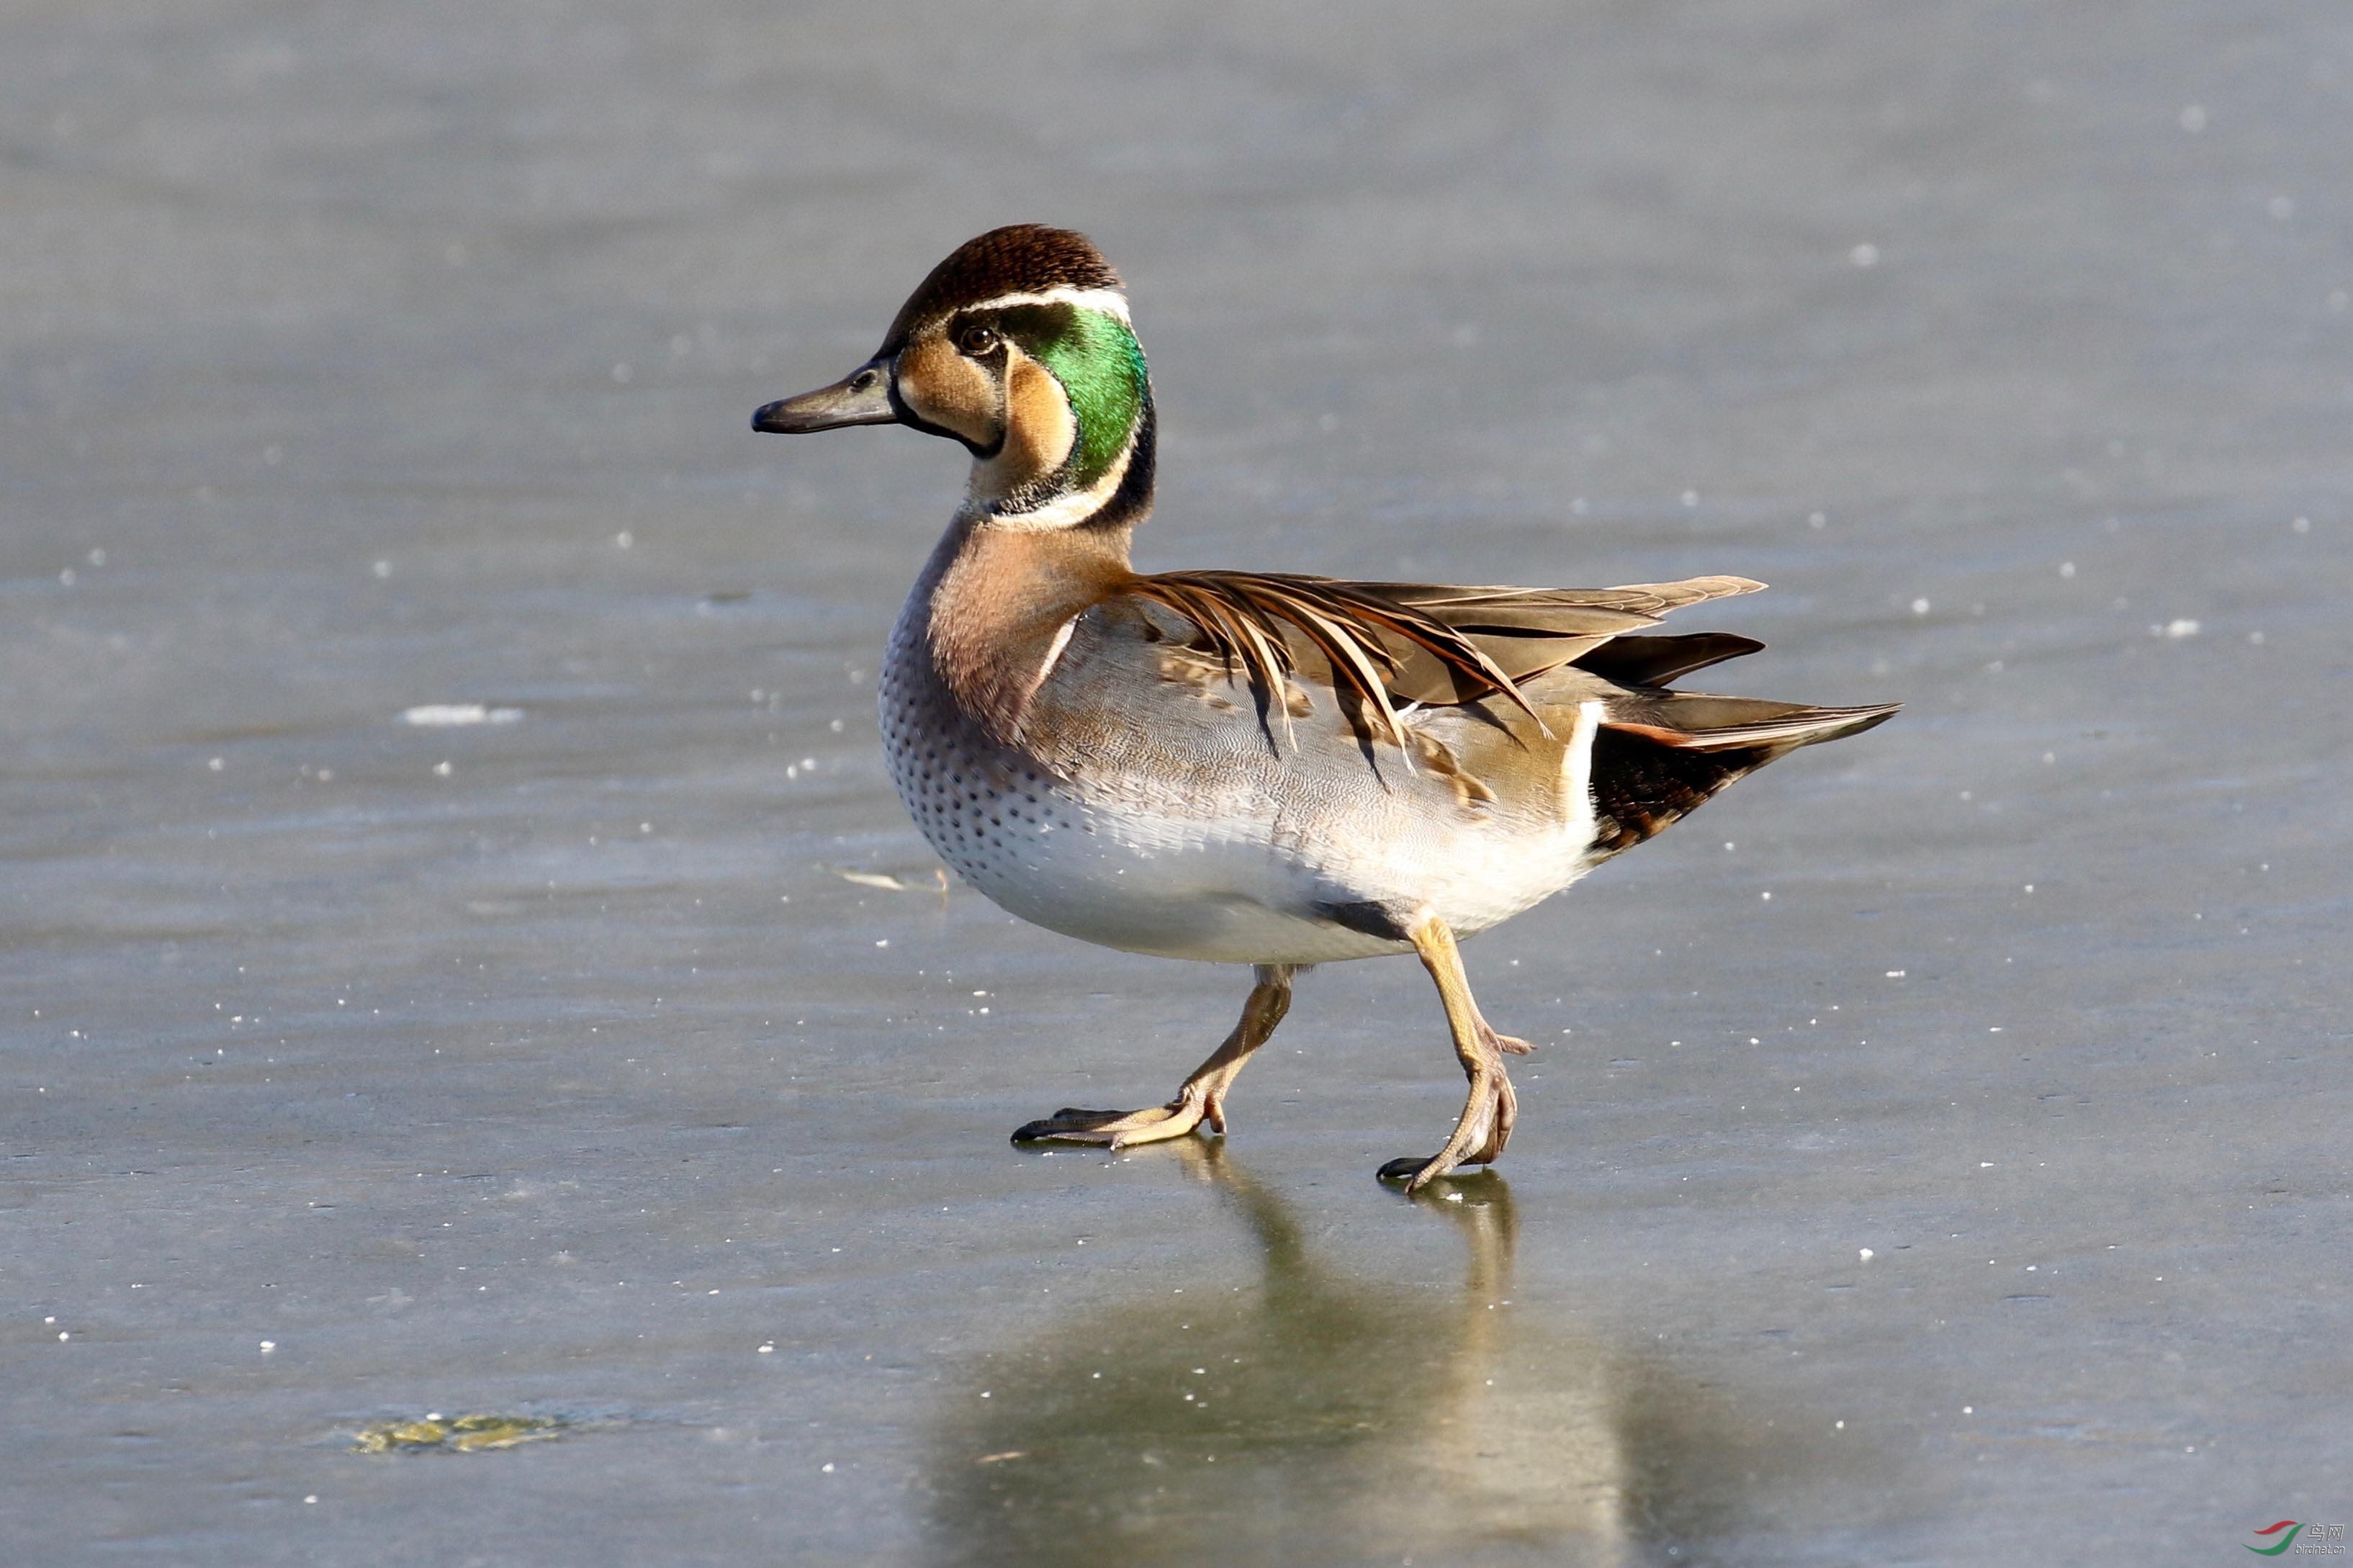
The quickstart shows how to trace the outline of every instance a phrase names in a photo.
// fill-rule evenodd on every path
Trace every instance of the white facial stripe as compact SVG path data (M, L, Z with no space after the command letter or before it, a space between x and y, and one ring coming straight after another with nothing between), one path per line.
M1002 295L965 308L970 310L991 310L1021 306L1061 304L1107 313L1124 324L1132 325L1128 306L1125 297L1113 289L1058 288L1041 292L1025 292Z
M1020 512L984 514L983 526L1006 531L1051 531L1082 523L1107 504L1124 480L1135 445L1132 434L1129 441L1102 477L1085 490L1066 493L1034 510Z

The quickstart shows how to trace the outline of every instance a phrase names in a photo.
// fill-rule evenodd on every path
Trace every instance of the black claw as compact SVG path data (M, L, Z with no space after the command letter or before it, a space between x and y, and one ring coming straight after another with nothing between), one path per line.
M1429 1163L1427 1157L1402 1157L1387 1162L1378 1169L1377 1179L1385 1182L1403 1182L1410 1180Z

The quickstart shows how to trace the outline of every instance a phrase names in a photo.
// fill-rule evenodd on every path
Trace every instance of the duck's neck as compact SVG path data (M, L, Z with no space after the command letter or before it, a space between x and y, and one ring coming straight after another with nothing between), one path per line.
M957 704L1002 744L1018 744L1024 713L1070 638L1076 617L1119 590L1134 574L1129 563L1130 527L1107 521L1047 531L1007 525L993 514L969 506L960 510L918 579L902 618L901 634Z
M1137 406L1124 441L1091 460L1082 426L1075 440L1064 436L1063 448L1050 467L1026 459L1032 450L1020 440L1024 426L1018 424L996 453L974 463L964 510L990 530L1043 534L1074 531L1126 532L1145 520L1153 505L1156 464L1156 418L1146 391Z
M1130 582L1129 536L1151 510L1155 473L1156 425L1143 354L1124 321L1101 312L1066 311L1060 335L1036 340L1036 354L1017 357L1008 379L1005 440L975 462L965 500L919 581L908 614L921 616L921 636L934 670L955 701L1004 743L1016 745L1029 704L1071 636L1076 617Z

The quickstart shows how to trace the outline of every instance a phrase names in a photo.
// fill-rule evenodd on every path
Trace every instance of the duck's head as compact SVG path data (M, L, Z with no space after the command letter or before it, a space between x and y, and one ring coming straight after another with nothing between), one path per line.
M1033 530L1133 522L1148 508L1152 484L1154 414L1145 357L1133 330L1121 279L1084 236L1036 224L1000 227L965 243L935 268L902 307L876 355L838 383L761 407L751 422L758 432L804 433L855 425L898 424L961 441L975 458L967 502L986 525Z

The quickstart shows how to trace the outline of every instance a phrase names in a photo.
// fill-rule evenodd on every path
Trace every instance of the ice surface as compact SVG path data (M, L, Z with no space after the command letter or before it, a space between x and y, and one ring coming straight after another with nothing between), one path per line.
M0 17L0 1556L30 1563L1114 1562L1800 1563L2213 1562L2263 1524L2343 1508L2348 1436L2348 666L2353 666L2353 217L2344 176L2353 38L2334 6L1767 5L1305 8L775 6L49 2ZM1087 227L1128 275L1161 399L1164 492L1143 562L1585 585L1736 572L1774 584L1702 619L1773 644L1703 684L1816 702L1906 701L1887 727L1784 763L1466 954L1486 1013L1543 1047L1502 1173L1410 1204L1369 1173L1443 1135L1461 1088L1424 976L1404 962L1323 970L1233 1098L1230 1148L1038 1155L1005 1134L1055 1106L1155 1103L1232 1023L1240 975L1085 949L937 883L882 774L871 712L882 636L960 481L957 452L903 430L755 437L749 411L858 364L923 269L970 233L1021 218ZM432 1412L567 1433L510 1449L355 1451Z

